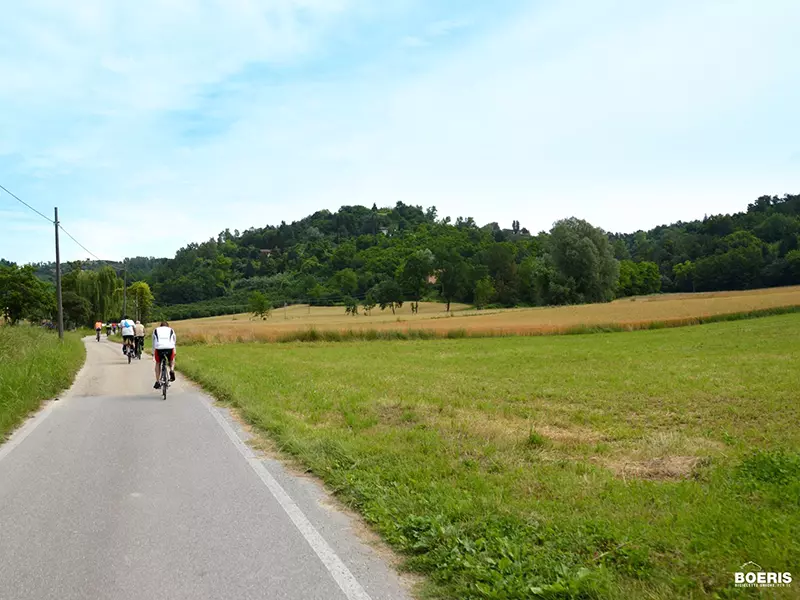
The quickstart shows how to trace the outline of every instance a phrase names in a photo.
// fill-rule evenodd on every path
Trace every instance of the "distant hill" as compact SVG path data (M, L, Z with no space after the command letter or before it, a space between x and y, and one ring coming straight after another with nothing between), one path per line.
M435 207L425 208L398 203L392 207L343 206L337 211L321 210L301 220L240 231L225 229L216 238L182 247L173 258L128 258L129 282L140 280L149 283L159 307L169 307L199 316L243 309L252 291L264 292L277 305L285 302L340 303L364 300L384 282L396 281L407 301L421 297L472 303L477 301L505 306L574 303L637 293L737 289L800 284L800 194L781 197L762 196L749 205L746 211L657 227L647 231L604 234L596 239L589 225L575 219L564 221L561 229L533 235L516 220L507 229L494 222L481 227L471 218L439 219ZM52 282L53 264L36 264L38 276ZM424 283L415 290L413 269L429 271ZM98 269L107 263L81 263L84 270Z

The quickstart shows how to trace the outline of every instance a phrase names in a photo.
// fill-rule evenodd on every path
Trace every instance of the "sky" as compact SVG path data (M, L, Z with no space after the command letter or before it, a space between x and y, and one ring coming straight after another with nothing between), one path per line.
M758 196L800 192L800 3L795 0L563 0L558 2L530 0L105 0L25 0L5 7L0 25L0 184L48 216L58 205L61 223L87 250L62 235L62 261L96 256L114 261L126 256L171 256L180 247L232 230L296 221L318 210L356 204L437 206L439 216L471 216L480 224L517 220L533 232L548 230L557 219L576 216L615 233L743 210ZM19 262L53 260L53 226L0 190L0 257Z

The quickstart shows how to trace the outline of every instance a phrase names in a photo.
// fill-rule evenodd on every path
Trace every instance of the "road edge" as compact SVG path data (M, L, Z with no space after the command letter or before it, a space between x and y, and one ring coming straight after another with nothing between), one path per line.
M401 566L403 560L365 520L362 515L348 508L318 477L304 470L294 458L277 450L268 435L249 423L236 407L216 397L214 393L186 375L176 363L176 369L187 385L200 395L198 399L209 411L227 436L286 512L288 517L294 522L294 518L283 505L263 477L262 469L299 509L312 528L320 530L320 514L309 514L309 503L316 504L322 513L328 514L333 513L342 519L345 529L355 542L369 550L373 558L379 561L394 576L403 595L410 600L427 597L425 591L427 579L421 575L403 570ZM319 531L318 534L325 544L332 547L333 552L346 556L349 560L338 559L364 590L368 598L378 599L375 595L370 593L370 585L364 585L364 579L359 572L363 566L351 563L352 556L337 547L341 540L331 544L329 531ZM298 485L311 487L316 498L298 499L298 489L286 489L287 484L291 480ZM339 580L296 522L298 529L338 584ZM347 597L352 597L340 586Z
M87 368L88 351L86 347L87 340L92 338L87 336L80 339L84 344L84 359L82 365L76 372L70 385L53 398L42 400L38 408L30 413L26 417L5 439L0 438L0 462L6 457L28 437L52 412L59 402L72 397L74 390Z

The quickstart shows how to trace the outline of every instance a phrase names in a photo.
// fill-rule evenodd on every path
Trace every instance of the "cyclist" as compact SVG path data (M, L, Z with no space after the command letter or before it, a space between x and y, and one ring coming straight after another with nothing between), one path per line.
M174 370L176 350L176 336L174 330L170 327L166 321L162 321L159 327L154 329L152 336L155 364L155 382L154 389L161 389L160 374L160 364L163 356L169 361L170 381L175 381L175 375Z
M135 348L137 356L141 356L141 352L143 351L144 345L145 328L138 319L136 320L134 328L135 342Z
M100 341L100 337L103 324L101 321L97 321L95 324L96 337L97 341Z
M133 347L135 336L135 323L125 315L119 325L123 339L123 354L126 355L128 351L133 351L135 347Z

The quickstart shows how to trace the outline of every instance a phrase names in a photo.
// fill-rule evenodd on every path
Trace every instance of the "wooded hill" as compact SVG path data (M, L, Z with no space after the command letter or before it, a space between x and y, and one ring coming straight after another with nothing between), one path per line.
M143 281L152 289L158 311L168 318L196 317L247 310L248 299L254 290L265 294L275 306L286 303L343 304L433 300L466 302L482 306L548 305L606 301L621 296L659 292L725 290L800 284L800 195L761 196L743 212L668 225L628 234L608 234L576 218L560 221L549 231L533 235L516 220L508 230L495 223L480 227L471 218L439 219L435 209L397 203L393 208L346 206L335 212L323 210L296 222L232 232L227 229L213 239L183 247L172 259L127 258L128 282ZM99 271L103 263L66 264L65 271ZM36 265L39 277L52 280L53 265Z

